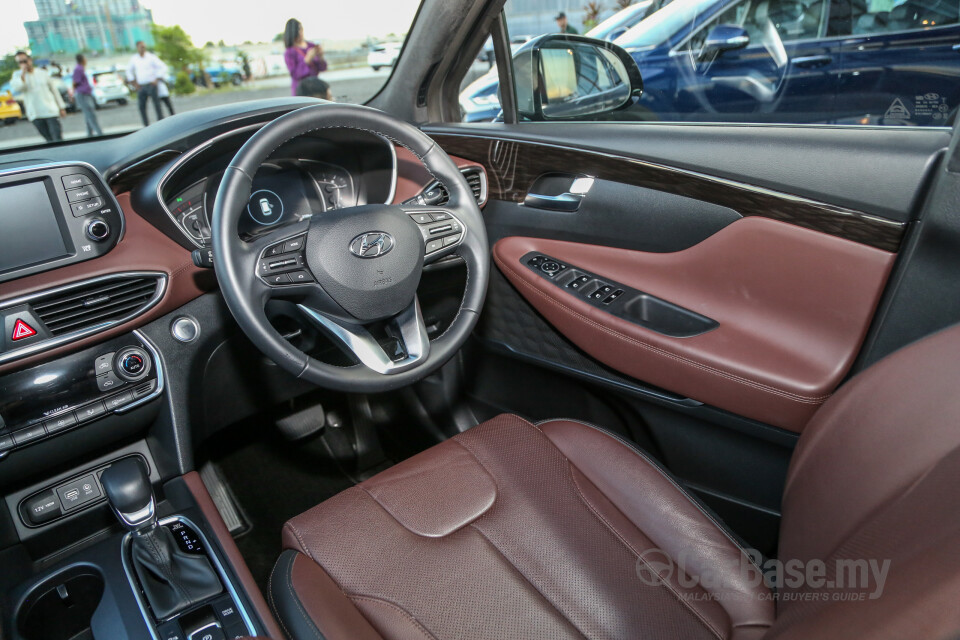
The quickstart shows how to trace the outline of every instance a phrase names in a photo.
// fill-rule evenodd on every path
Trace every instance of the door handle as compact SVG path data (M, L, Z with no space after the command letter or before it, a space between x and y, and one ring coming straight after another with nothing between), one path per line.
M833 57L829 55L815 55L813 56L808 56L795 58L792 63L796 66L806 68L813 68L827 65L833 61Z
M553 211L574 212L578 210L584 195L567 192L559 195L553 196L529 193L525 197L523 203L525 206Z

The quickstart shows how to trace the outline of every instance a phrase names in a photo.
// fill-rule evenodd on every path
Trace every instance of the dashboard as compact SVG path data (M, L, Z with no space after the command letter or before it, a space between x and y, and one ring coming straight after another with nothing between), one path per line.
M395 194L397 158L393 144L375 134L350 130L328 130L321 136L304 136L281 146L264 164L254 178L253 187L237 231L241 238L250 239L261 233L274 230L332 210L365 204L390 202ZM259 127L253 126L227 133L178 157L155 171L130 192L134 206L154 224L169 231L176 228L176 239L187 248L204 248L210 245L210 222L214 201L225 169L238 150Z

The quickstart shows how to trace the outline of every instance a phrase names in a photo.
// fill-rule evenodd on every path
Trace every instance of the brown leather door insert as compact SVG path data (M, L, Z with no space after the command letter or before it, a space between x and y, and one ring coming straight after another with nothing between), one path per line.
M651 253L552 240L522 237L503 238L493 248L495 263L516 288L558 331L591 356L626 375L736 414L799 432L813 413L836 388L849 369L862 343L896 254L771 219L749 217L737 221L693 247L673 253ZM674 338L646 329L594 307L569 290L560 288L523 265L520 258L537 251L717 320L719 327L696 337Z

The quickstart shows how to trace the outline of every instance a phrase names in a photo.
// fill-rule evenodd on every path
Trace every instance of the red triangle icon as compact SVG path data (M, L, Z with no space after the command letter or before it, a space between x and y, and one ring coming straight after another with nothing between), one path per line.
M37 334L37 331L30 326L21 319L17 319L12 333L11 338L14 341L20 340L31 337Z

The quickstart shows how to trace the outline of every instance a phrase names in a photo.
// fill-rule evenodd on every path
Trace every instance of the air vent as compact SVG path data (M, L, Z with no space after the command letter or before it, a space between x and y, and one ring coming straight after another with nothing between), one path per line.
M138 275L109 276L88 281L79 285L57 290L48 294L41 294L31 302L34 311L53 337L99 328L127 320L147 310L157 302L162 294L164 277L158 274Z
M487 195L486 190L486 177L484 171L477 167L469 167L461 171L468 183L473 193L478 205L483 206L486 202ZM448 193L444 185L434 182L425 189L424 192L429 191L435 188L439 188L443 195L439 201L433 204L440 206L447 204L449 198ZM415 199L411 199L411 202Z

